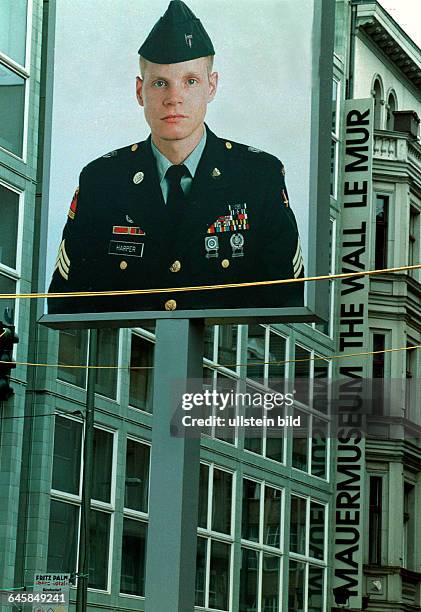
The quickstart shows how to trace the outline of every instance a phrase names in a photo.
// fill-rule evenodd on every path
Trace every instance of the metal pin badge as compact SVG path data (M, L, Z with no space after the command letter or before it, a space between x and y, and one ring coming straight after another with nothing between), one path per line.
M211 174L212 178L215 179L219 178L221 175L221 173L219 169L215 167L212 171Z
M138 172L134 174L133 179L134 184L138 184L142 182L144 178L144 173L141 171Z

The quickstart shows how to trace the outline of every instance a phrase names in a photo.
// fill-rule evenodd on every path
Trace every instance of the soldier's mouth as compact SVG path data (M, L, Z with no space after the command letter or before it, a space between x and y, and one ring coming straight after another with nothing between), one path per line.
M167 123L177 123L182 120L187 118L186 116L177 114L178 115L169 115L162 118L162 122L163 121Z

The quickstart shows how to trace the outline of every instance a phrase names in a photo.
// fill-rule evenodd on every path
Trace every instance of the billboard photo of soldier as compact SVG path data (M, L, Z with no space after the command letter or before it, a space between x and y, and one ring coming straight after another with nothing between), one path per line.
M311 226L310 206L317 207L317 201L310 201L310 156L312 93L312 53L313 1L305 0L298 9L290 0L273 0L260 6L257 22L251 28L254 38L250 40L250 25L236 2L220 5L226 34L218 36L215 17L200 0L194 2L198 15L181 0L171 0L146 36L141 40L135 84L136 120L131 126L134 138L128 144L103 152L90 162L84 148L64 162L66 179L83 167L62 228L65 191L63 184L63 152L60 145L66 126L66 92L69 86L56 69L54 79L46 280L49 293L126 291L129 295L48 298L48 314L102 312L199 310L216 309L304 307L304 283L270 284L279 279L300 279L306 274ZM111 105L92 129L84 105L71 110L87 122L72 135L69 131L65 145L73 153L78 135L88 142L88 149L98 152L105 133L110 136L110 143L120 143L119 126L126 132L135 109L130 105L130 118L121 114L125 104L133 104L134 96L115 100L115 91L110 94ZM84 67L87 57L70 57L64 40L79 7L57 2L55 66ZM287 19L292 30L301 28L303 72L297 76L289 64L288 49L278 48L277 62L271 66L267 61L275 58L270 39L274 31L292 44L291 32L281 26ZM296 198L287 191L285 158L293 143L296 162L292 173ZM143 3L134 31L145 31L157 9ZM224 61L232 57L237 35L237 67L231 67L232 82L224 82ZM96 92L104 105L107 88L102 88L102 58L95 56L99 74ZM247 288L207 289L216 285L251 283ZM118 58L107 52L104 62L114 69ZM255 57L254 64L244 65L242 58ZM298 110L284 106L289 100L299 106ZM131 289L152 291L131 295ZM92 83L86 97L96 93ZM261 116L254 102L261 100ZM266 64L266 74L261 78L261 67ZM264 33L269 21L273 30ZM193 290L173 291L184 286ZM126 53L134 52L126 42Z

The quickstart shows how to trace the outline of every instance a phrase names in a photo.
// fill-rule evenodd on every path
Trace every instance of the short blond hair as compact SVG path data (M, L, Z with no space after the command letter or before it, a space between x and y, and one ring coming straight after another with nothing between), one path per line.
M148 61L148 60L143 57L144 56L139 55L139 59L140 73L143 79L144 75ZM208 55L210 56L205 56L207 61L207 67L208 77L211 73L213 68L214 56L212 55Z

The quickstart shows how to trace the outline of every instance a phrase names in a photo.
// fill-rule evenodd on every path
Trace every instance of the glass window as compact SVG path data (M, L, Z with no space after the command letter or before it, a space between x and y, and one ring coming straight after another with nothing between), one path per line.
M300 427L295 428L293 432L292 447L292 466L303 471L308 471L309 447L309 421L310 419L308 414L302 411L295 409L294 414L295 418L300 417Z
M289 566L289 577L288 600L288 612L304 612L305 590L305 564L290 559Z
M20 76L2 64L0 64L0 115L1 119L0 146L22 158L23 150L24 116L25 92L25 79Z
M324 420L313 417L312 422L311 456L311 473L315 476L322 478L327 478L327 451L328 429L328 423Z
M82 436L83 427L81 423L64 417L56 416L55 421L52 488L58 490L75 495L79 495L81 460Z
M49 532L47 566L47 572L61 572L70 573L76 571L76 562L78 535L79 507L68 503L64 503L56 500L51 500L50 508Z
M198 522L198 526L207 529L208 504L209 470L209 466L200 463L199 495Z
M265 348L265 341L266 329L260 325L249 325L248 330L247 359L247 377L255 380L263 384L264 376Z
M209 592L209 607L214 609L227 611L229 603L229 576L230 554L230 544L225 543L211 539L210 577Z
M198 536L197 543L196 570L195 597L195 605L205 607L206 589L206 561L207 539Z
M264 544L279 548L280 546L281 511L281 492L279 489L275 489L265 485L264 515L263 534Z
M228 534L231 532L231 515L232 493L232 474L218 469L214 469L213 478L213 489L212 512L212 530L215 531Z
M244 478L243 483L242 518L242 538L250 541L259 542L260 505L261 485L258 483Z
M374 99L374 129L381 129L382 112L383 94L383 89L380 80L376 78L373 86L372 95Z
M218 335L218 363L227 367L233 370L236 370L237 356L237 339L238 335L237 330L237 326L233 325L220 325Z
M0 227L0 263L13 269L16 269L17 249L18 225L19 211L19 194L18 194L2 185L0 185L0 216L1 220Z
M280 557L272 555L264 554L263 557L262 585L262 612L278 612L279 608L278 604L279 600L279 583L280 561Z
M93 464L94 474L92 489L92 498L103 502L110 503L111 499L111 483L113 455L113 435L109 432L96 428L94 430L93 452L94 458Z
M324 577L325 571L323 568L309 565L308 583L308 612L324 612L325 609L324 604Z
M381 565L381 545L382 515L382 478L377 476L370 476L369 481L369 564Z
M246 548L242 548L242 553L240 573L240 589L239 612L256 612L258 609L258 584L259 574L258 570L259 564L259 555L258 551L253 550Z
M14 320L15 312L15 299L11 298L12 299L2 299L0 305L0 320L9 324L13 324ZM0 273L0 293L7 294L16 294L16 281L9 278Z
M307 504L306 499L300 497L292 496L291 501L290 528L290 551L304 555L306 552L306 512Z
M309 401L310 374L311 368L311 352L297 344L295 347L295 387L297 392L295 398L303 404L308 405Z
M116 366L118 363L118 329L100 329L98 332L98 365L103 366ZM117 391L117 386L118 368L96 369L96 381L95 392L115 400Z
M92 588L106 590L108 585L108 560L110 532L110 515L106 513L97 511L91 511L90 516L90 537L89 560L89 575L88 586Z
M147 412L152 412L153 373L153 368L154 344L138 335L132 332L131 339L130 376L129 399L129 405Z
M5 54L19 64L25 66L26 38L27 0L1 0L0 5L0 52Z
M320 560L324 559L325 528L325 506L314 501L310 501L310 520L309 543L309 556Z
M387 112L386 125L386 129L392 131L394 130L394 113L397 109L397 104L395 95L392 93L390 93L388 99L386 110Z
M420 212L416 208L411 206L410 210L409 229L408 259L408 265L416 265L419 263L420 255ZM420 278L420 270L409 270L408 274L416 279Z
M214 346L215 326L206 326L204 333L204 357L212 361L214 360Z
M58 367L57 376L60 380L65 381L82 388L86 387L86 371L87 360L88 330L80 330L72 329L70 330L60 330L59 335L59 340L58 363L65 365L81 365L81 368L70 368Z
M127 438L126 463L125 494L125 507L137 511L147 513L148 509L149 475L150 457L150 446L137 442Z
M123 525L122 552L120 587L120 592L133 595L141 596L145 596L145 580L146 558L147 534L147 525L145 522L124 518Z
M382 269L387 268L388 262L388 227L389 205L389 196L380 194L376 194L376 215L375 238L375 265L376 269Z
M281 362L285 362L286 356L286 339L276 333L270 332L269 336L268 379L269 377L268 386L272 389L282 392L285 386L284 380L285 376L285 363L278 363Z

